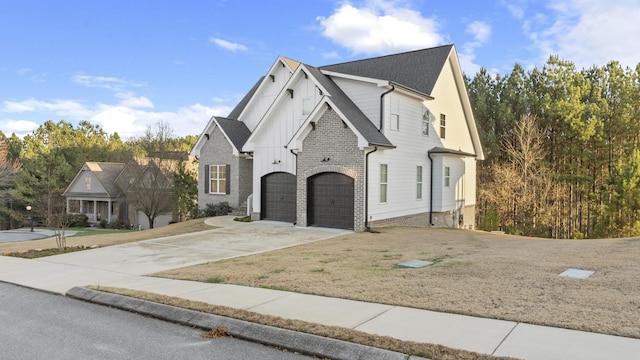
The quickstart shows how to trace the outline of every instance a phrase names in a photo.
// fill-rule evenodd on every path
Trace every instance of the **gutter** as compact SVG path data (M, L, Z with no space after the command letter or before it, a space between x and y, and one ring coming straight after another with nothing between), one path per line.
M377 151L379 147L375 146L373 150L365 154L365 160L365 207L364 211L365 219L365 225L366 231L371 231L371 229L369 225L368 214L368 205L369 183L368 181L369 177L369 155Z
M383 127L384 103L384 97L391 92L395 91L395 85L391 85L391 89L388 90L384 92L380 95L380 127L377 131L382 131Z

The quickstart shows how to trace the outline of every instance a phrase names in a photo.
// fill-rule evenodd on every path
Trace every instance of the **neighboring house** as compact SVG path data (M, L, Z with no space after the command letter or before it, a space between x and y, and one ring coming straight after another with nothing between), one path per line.
M87 216L89 223L97 224L104 220L109 223L118 221L126 225L130 225L140 229L147 229L151 228L148 217L144 214L154 207L160 209L153 223L154 227L164 226L174 221L173 206L171 198L172 185L169 171L161 171L160 167L166 170L171 170L178 160L183 160L190 164L189 157L185 156L181 159L174 156L168 160L160 160L156 158L147 158L132 160L127 163L89 162L85 163L63 194L67 201L66 213L71 214L83 214Z
M319 226L361 230L374 226L391 225L474 227L476 187L476 161L484 158L457 54L453 45L438 47L314 68L281 56L226 118L212 117L192 151L199 159L199 206L226 201L236 208L247 209L252 218L291 222L299 226Z

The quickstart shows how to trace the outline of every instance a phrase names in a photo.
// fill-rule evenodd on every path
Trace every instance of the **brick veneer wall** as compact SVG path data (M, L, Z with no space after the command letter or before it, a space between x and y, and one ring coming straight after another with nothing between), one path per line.
M198 167L198 205L200 209L205 208L206 204L210 203L214 204L227 201L235 210L241 210L246 207L246 202L247 198L252 191L252 160L240 157L234 156L232 147L222 133L219 128L215 128L201 149ZM204 194L205 172L205 165L224 165L229 163L231 172L230 181L230 194Z
M309 133L303 142L303 150L297 155L297 226L307 226L307 181L310 176L325 172L334 172L346 175L354 179L354 231L364 231L364 151L359 149L356 135L349 129L334 110L328 110L317 122L314 130ZM331 160L323 162L324 157Z

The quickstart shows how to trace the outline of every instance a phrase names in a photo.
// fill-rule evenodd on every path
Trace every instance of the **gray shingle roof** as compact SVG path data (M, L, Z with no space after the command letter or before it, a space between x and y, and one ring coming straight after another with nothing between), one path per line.
M338 108L347 118L364 138L372 145L387 146L392 147L394 146L375 126L367 117L351 100L335 83L331 78L321 73L319 69L305 64L305 66L314 78L316 78L320 84L328 93L334 103Z
M251 131L249 130L244 122L239 121L227 118L219 117L214 117L217 124L221 127L223 131L229 138L237 150L241 151L244 144L251 135Z
M445 45L437 47L378 57L324 66L320 67L319 70L324 70L358 76L391 81L417 91L427 94L431 94L442 69L454 45Z
M238 118L248 103L255 93L265 77L266 76L262 76L253 86L250 90L236 106L227 117L231 119L238 119Z

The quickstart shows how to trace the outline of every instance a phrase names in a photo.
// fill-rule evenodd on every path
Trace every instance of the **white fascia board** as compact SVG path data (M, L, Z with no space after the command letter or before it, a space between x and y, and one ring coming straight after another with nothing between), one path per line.
M358 148L363 149L370 146L368 142L357 130L344 114L338 109L329 96L324 96L303 123L287 145L287 148L299 151L303 151L303 141L306 137L313 129L312 123L316 123L329 108L333 109L356 136L358 140Z
M269 75L273 74L279 66L283 66L293 72L293 70L283 58L282 56L278 56L276 60L272 65L259 86L256 90L253 97L249 101L246 105L243 110L238 116L238 121L242 118L244 114L258 98L260 98L259 94L263 91L264 84L268 81L271 81Z
M449 58L453 70L454 76L465 116L469 133L473 144L477 160L484 160L484 155L475 119L468 94L461 67L454 47L453 46Z
M318 82L308 71L304 73L304 64L300 64L296 70L289 79L274 100L255 128L252 133L243 146L242 152L250 152L255 151L255 147L254 140L268 121L271 114L284 97L290 96L287 89L292 88L291 84L295 83L302 75L300 74L305 74L313 80L316 86L322 90L324 94L327 94L326 89L322 88Z
M215 123L215 116L212 116L202 132L199 137L196 143L192 149L190 153L190 155L195 156L199 156L200 154L200 150L204 144L206 140L206 138L205 134L210 134L216 124Z
M347 79L352 80L370 83L374 84L379 87L382 87L390 85L390 82L386 80L372 78L360 76L325 70L321 70L322 73L328 76Z

